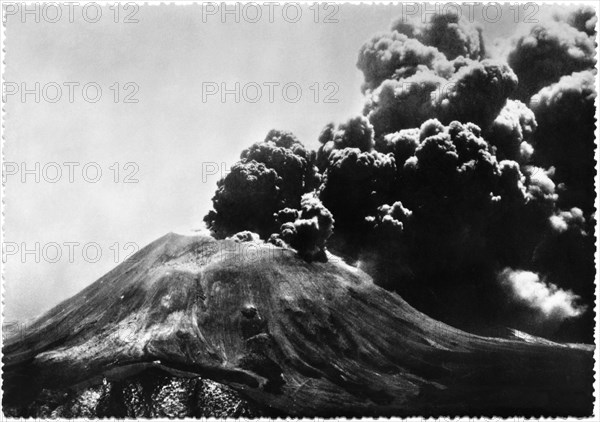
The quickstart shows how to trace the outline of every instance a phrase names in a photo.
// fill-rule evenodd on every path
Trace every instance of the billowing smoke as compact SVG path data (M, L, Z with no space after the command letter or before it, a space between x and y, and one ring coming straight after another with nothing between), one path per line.
M463 63L446 79L427 69L420 69L414 74L406 78L384 80L369 96L364 110L375 129L375 135L380 136L403 129L418 126L431 117L437 117L442 123L447 124L454 120L473 122L487 129L517 86L518 81L514 73L506 64L486 59L480 62L468 61Z
M375 128L376 138L404 129L417 127L430 118L437 117L444 125L456 120L475 123L486 130L517 87L517 77L505 63L486 59L481 28L470 22L465 17L455 13L433 15L429 22L423 24L407 21L403 16L392 25L391 32L378 35L361 48L357 65L364 75L363 91L367 92L367 100L364 111Z
M521 329L541 335L551 336L559 339L564 338L574 338L568 334L564 334L565 330L577 329L575 323L590 313L587 306L582 304L582 298L570 290L562 289L535 272L506 268L498 274L498 282L504 294L508 296L505 307L507 316L506 320L513 326L518 325Z
M585 32L588 36L593 37L595 36L595 29L598 19L593 8L588 6L578 6L575 10L567 15L564 19L567 23L578 30L578 31ZM557 20L564 20L558 15Z
M534 112L539 127L533 137L534 155L536 162L545 167L552 166L556 169L556 182L563 183L566 191L561 199L561 205L567 208L578 206L588 213L593 211L595 162L594 156L595 140L595 101L596 97L595 84L597 77L593 71L584 71L561 77L559 81L540 90L531 100L530 106Z
M549 22L532 27L530 32L516 40L516 44L508 56L508 63L517 75L519 79L519 87L514 96L523 101L528 101L530 97L544 87L556 82L563 76L576 72L593 68L595 64L595 44L593 39L586 33L579 30L565 22Z
M248 242L257 243L255 244L262 243L262 242L259 235L256 233L248 231L243 231L235 234L227 238L239 243Z
M280 228L280 233L272 235L269 241L280 246L288 245L297 250L298 254L309 261L317 260L326 261L326 243L333 232L334 219L331 213L314 194L310 193L303 196L301 202L300 210L295 212L293 210L287 209L282 212L278 213L279 221L284 221ZM282 220L289 219L289 221Z
M538 317L548 320L554 320L561 322L566 319L580 316L585 312L586 307L579 304L580 298L571 291L561 289L556 286L541 279L537 273L528 271L514 270L507 268L502 271L499 275L499 281L511 297L517 304L525 306L536 312Z
M367 221L373 225L373 229L381 231L381 235L388 235L392 236L401 235L404 231L404 226L408 221L412 215L411 211L404 207L400 201L398 201L391 205L386 204L378 207L376 215L374 216L367 217Z
M420 24L414 21L407 21L405 17L401 17L392 24L392 30L406 35L410 38L415 38L425 45L432 46L436 48L446 56L450 61L460 56L476 60L479 60L485 57L485 48L482 36L482 28L477 25L472 23L465 17L461 14L453 13L445 13L432 16L431 21L425 24Z
M585 226L585 219L581 210L577 208L573 208L569 211L562 211L550 217L550 222L552 230L558 234L562 234L567 232L573 228L581 234L586 235Z
M417 127L430 117L435 115L433 101L434 95L448 81L430 72L421 71L414 75L400 81L392 79L385 80L374 92L370 94L363 110L374 127L378 137L404 129Z
M588 311L578 318L565 322L558 333L562 337L568 338L572 336L586 339L586 341L592 341L592 337L588 327L594 327L594 313L589 309L595 300L595 291L596 267L594 262L595 244L593 217L586 217L581 209L575 207L565 211L558 210L548 219L548 223L534 251L530 265L531 269L543 275L546 281L572 291L581 298L581 303L588 306Z
M379 205L385 202L391 197L396 171L395 160L393 156L375 151L364 152L357 148L345 148L338 150L334 150L329 156L329 163L323 175L323 180L320 190L320 198L328 209L332 212L336 219L336 226L343 231L364 231L364 220L368 215L372 215Z
M273 232L274 227L273 214L283 207L283 203L281 199L280 186L282 182L276 171L267 167L263 164L252 160L248 162L239 162L232 166L230 173L218 182L217 190L213 199L214 210L209 212L204 219L210 229L219 237L225 237L246 230L252 231L260 234Z
M345 123L339 124L337 130L332 122L324 128L319 137L319 141L322 145L317 152L317 164L320 170L324 171L327 166L331 153L335 150L339 150L347 148L356 148L363 152L368 152L373 150L374 144L374 132L373 127L369 121L364 116L358 116L350 119Z
M518 81L512 70L505 63L487 60L476 62L461 67L450 79L446 89L442 90L441 94L435 98L434 105L439 114L438 118L446 124L453 120L470 121L486 129L506 103L506 99L511 95L516 88Z
M373 90L386 80L399 80L408 78L420 71L426 70L442 77L450 75L453 71L451 64L437 48L424 45L419 41L393 30L394 32L377 35L361 48L357 65L364 75L365 79L363 86L363 91Z
M213 199L214 210L205 217L205 221L210 229L219 237L225 237L240 231L249 230L257 233L263 238L268 238L270 234L277 231L278 227L274 217L275 213L286 207L298 208L303 194L311 191L318 187L320 176L315 165L316 154L306 149L293 134L283 131L271 130L263 142L256 143L241 153L241 161L232 166L230 173L218 182L218 188Z
M505 325L564 341L592 341L594 321L594 194L595 66L593 27L596 17L590 8L582 8L532 27L528 34L516 38L507 57L487 58L481 29L456 15L437 15L424 25L396 20L390 32L377 35L360 48L357 66L364 73L364 114L322 128L317 152L309 151L289 133L274 131L242 153L242 159L219 184L212 212L205 218L216 235L226 235L249 229L281 246L294 248L307 261L325 259L325 247L351 262L359 262L378 284L400 293L412 305L438 319L469 330L484 332L492 325Z
M550 211L554 209L559 196L556 191L556 185L553 180L554 174L554 168L546 170L545 169L533 166L523 168L528 179L527 188L527 194L530 199L535 200L546 209Z
M522 165L529 163L533 154L532 137L537 128L537 124L534 113L523 102L516 100L508 100L505 106L496 117L491 126L489 133L489 139L490 143L495 149L495 154L498 159L512 160L517 162Z

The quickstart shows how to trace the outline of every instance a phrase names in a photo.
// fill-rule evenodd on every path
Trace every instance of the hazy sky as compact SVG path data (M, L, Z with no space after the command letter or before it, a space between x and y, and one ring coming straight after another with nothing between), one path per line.
M83 19L82 8L75 8L71 24L66 7L57 23L35 22L35 16L17 14L8 17L5 38L6 81L13 87L32 89L40 82L40 103L29 93L23 102L19 93L9 96L5 108L5 163L24 163L30 170L40 163L40 183L30 173L23 184L20 173L6 176L4 246L16 254L5 257L5 320L30 318L72 295L116 265L132 249L124 247L129 241L141 247L170 231L183 231L203 227L202 218L209 209L219 175L203 176L203 162L230 168L243 148L263 139L271 127L293 131L306 146L316 147L319 131L330 121L340 122L362 111L361 85L362 75L355 67L359 47L375 33L386 30L400 7L342 5L334 16L338 23L322 23L327 10L320 9L319 23L314 23L314 11L304 7L300 21L292 23L283 18L282 4L275 8L271 24L265 6L259 23L250 23L242 16L237 24L230 15L223 24L219 12L204 19L202 6L141 6L134 17L139 23L122 23L131 10L121 10L116 24L114 11L103 7L101 19L94 24ZM256 84L262 87L262 98L255 104L229 94L224 103L217 94L202 100L203 86L234 88L235 81L249 88L239 93L254 97ZM102 89L102 97L94 103L84 101L82 86L91 82ZM296 104L285 100L281 87L289 82L302 89L302 96ZM94 180L98 166L103 172L97 184L85 181L81 169L89 162L86 177ZM490 34L511 33L507 25L488 25ZM135 86L139 87L133 104L122 102ZM134 170L138 183L123 183L123 179ZM40 254L21 255L23 246L33 251L37 242ZM73 103L69 102L68 82L75 83ZM333 92L333 86L338 88L331 98L338 103L324 103L324 96ZM56 85L61 86L62 96L55 104L49 101L56 97ZM270 103L267 83L277 83ZM73 162L73 184L69 180L69 168L62 163ZM70 263L68 242L77 242ZM102 256L96 263L94 243L99 245ZM119 100L114 103L115 82L119 82ZM62 177L56 176L52 161L60 165ZM51 242L60 245L61 258L54 262L57 250ZM315 83L319 83L319 101L315 102ZM83 245L92 245L84 260ZM49 19L55 17L55 10L45 10ZM290 9L286 16L292 21L296 13ZM86 17L93 19L96 10L88 10ZM86 92L93 99L96 90L92 87ZM255 18L254 10L247 10L249 20ZM296 93L292 86L286 93L292 98ZM114 179L119 167L118 184Z

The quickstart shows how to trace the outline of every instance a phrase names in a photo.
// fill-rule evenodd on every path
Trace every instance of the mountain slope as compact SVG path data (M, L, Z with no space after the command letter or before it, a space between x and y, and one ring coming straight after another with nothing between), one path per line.
M366 274L340 262L308 263L296 257L294 252L272 246L169 234L152 243L75 296L63 302L33 323L21 337L7 340L4 349L4 405L34 399L42 389L81 388L101 382L102 378L120 379L150 368L159 368L179 377L202 377L226 384L251 400L292 415L525 415L580 416L592 414L593 355L591 346L562 345L527 337L527 341L489 338L472 335L440 323L411 308L403 299L374 285Z

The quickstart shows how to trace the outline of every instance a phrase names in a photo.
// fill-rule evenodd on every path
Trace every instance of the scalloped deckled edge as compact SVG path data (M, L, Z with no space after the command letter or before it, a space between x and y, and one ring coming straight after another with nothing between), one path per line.
M596 239L595 258L596 275L595 280L595 301L594 306L595 318L594 343L595 347L594 358L594 397L593 416L588 418L560 417L529 418L523 417L456 417L440 416L436 417L382 418L343 418L339 417L327 418L276 418L275 420L347 421L352 420L387 421L433 422L460 421L468 422L481 421L508 421L521 422L537 420L542 421L595 421L600 420L600 361L600 327L599 322L600 276L598 271L600 264L600 249L599 245L600 231L600 148L598 144L600 136L600 19L596 23L596 72L595 88L597 93L595 102L596 112L595 136L596 142L595 154L596 164L595 185L596 199L595 197L596 219L595 235ZM180 0L172 1L103 0L91 1L83 0L78 3L96 3L101 6L112 5L116 3L134 3L145 6L186 6L207 3L219 3L231 4L240 3L239 0L191 1ZM0 30L0 58L1 81L3 85L6 66L6 52L5 48L6 26L4 19L4 7L2 7L2 19ZM544 5L569 5L583 4L593 7L600 18L600 2L587 0L569 1L537 0L529 2ZM4 265L0 262L0 323L0 342L3 338L4 306L5 291L4 280ZM328 3L375 6L396 4L400 1L346 1L331 0L317 2ZM0 193L1 210L0 215L1 224L0 235L0 243L4 243L5 204L5 185L3 181ZM1 147L0 157L4 163L5 129L5 115L4 102L0 113ZM473 3L473 1L455 1L441 0L435 1L423 0L419 1L410 1L405 3ZM149 420L160 420L147 418L127 419L103 418L101 419L124 421ZM186 421L215 421L215 418L203 418L199 419L181 418ZM514 4L517 2L493 2L475 0L476 3ZM42 3L28 0L8 2L21 4ZM255 3L273 2L286 3L286 1L268 0L254 0ZM0 405L3 397L3 381L0 375ZM72 420L83 421L93 421L101 418L78 418ZM6 418L2 412L0 416L0 422L7 420L20 420L13 418ZM4 367L2 348L0 348L0 368ZM316 0L301 0L300 3L316 3ZM261 421L270 421L275 419L267 418L251 419ZM244 418L237 419L227 418L228 421L246 421ZM59 1L49 3L69 3Z
M6 28L4 12L4 5L0 4L2 8L0 22L0 74L1 76L0 80L3 95L6 66L5 59L5 50ZM0 260L0 345L3 345L4 334L3 330L4 318L4 300L5 296L4 275L4 255ZM5 188L4 177L2 177L2 185L0 189L0 204L1 208L0 215L1 226L0 231L0 244L2 247L2 254L4 253L5 215L4 211L5 207ZM0 140L0 160L3 166L5 156L4 152L5 138L5 120L4 95L0 100L1 105L0 116L0 129L1 133ZM0 347L0 407L2 407L3 399L3 367L3 347ZM0 409L0 419L5 420L3 409Z

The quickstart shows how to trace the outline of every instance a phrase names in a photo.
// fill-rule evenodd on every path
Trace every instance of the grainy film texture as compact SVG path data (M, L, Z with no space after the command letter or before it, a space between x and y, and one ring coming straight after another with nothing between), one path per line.
M2 291L2 410L5 417L63 418L266 417L594 417L595 283L598 5L594 2L499 3L407 2L362 4L349 2L187 2L169 3L113 2L3 2Z

